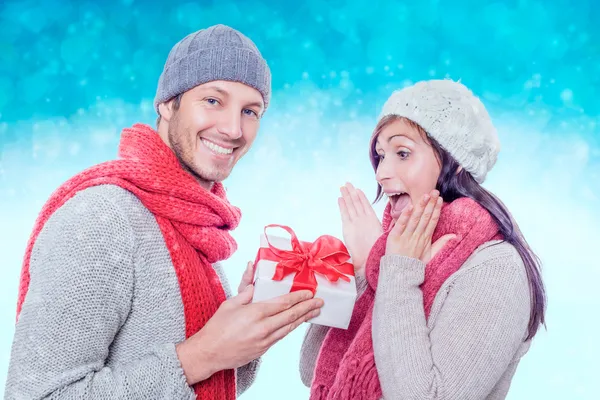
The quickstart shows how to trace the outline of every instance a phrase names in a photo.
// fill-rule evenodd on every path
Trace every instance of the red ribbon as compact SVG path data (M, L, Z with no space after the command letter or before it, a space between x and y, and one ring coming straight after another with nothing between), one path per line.
M260 247L255 263L255 266L259 260L266 260L278 262L272 280L281 281L289 274L296 273L290 292L301 290L309 290L315 293L318 285L316 280L315 273L323 275L331 282L335 282L339 279L350 282L349 276L354 276L354 266L348 262L350 256L343 242L333 236L325 235L319 237L312 243L299 241L293 230L287 226L272 224L264 227L264 233L269 247ZM282 250L272 245L269 241L266 232L270 227L278 227L287 231L291 236L292 250Z

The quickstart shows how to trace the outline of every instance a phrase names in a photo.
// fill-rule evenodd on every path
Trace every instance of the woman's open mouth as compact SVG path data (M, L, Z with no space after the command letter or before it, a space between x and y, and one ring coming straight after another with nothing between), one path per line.
M392 218L397 219L401 214L405 207L411 203L411 198L407 193L403 192L396 192L394 193L386 193L389 199L391 206L391 214Z

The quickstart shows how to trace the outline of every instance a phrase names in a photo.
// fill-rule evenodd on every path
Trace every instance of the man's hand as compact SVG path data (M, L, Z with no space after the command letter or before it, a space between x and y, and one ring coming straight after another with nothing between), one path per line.
M298 291L286 294L271 300L255 303L251 303L254 288L250 284L240 294L225 301L213 316L200 331L177 346L177 353L188 382L190 386L208 378L217 371L237 368L261 356L272 346L295 329L302 323L319 315L323 303L322 299L313 299L313 294L309 291Z
M244 291L246 287L252 284L253 284L254 274L254 263L250 260L247 265L247 267L243 275L240 283L238 287L238 294Z

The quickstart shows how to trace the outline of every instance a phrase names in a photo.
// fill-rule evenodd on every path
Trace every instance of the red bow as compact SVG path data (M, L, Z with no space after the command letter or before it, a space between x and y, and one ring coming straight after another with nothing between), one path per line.
M277 262L275 273L272 279L281 282L288 274L296 273L290 292L301 290L309 290L315 293L317 288L315 273L323 275L331 282L335 282L339 279L350 282L349 276L354 276L354 269L353 264L346 262L351 258L343 242L333 236L325 235L321 236L312 243L299 241L293 230L287 226L272 224L264 228L265 235L269 248L260 248L255 263L262 259ZM278 227L287 231L291 236L292 250L284 250L274 247L268 240L266 230L271 227Z

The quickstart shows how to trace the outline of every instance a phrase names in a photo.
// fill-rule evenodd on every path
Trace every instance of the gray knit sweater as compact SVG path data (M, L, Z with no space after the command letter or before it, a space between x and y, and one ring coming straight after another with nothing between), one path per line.
M36 399L195 399L195 394L187 384L175 350L175 344L185 339L185 322L178 280L167 248L155 218L132 193L114 185L103 185L83 190L67 202L50 217L35 243L30 262L30 285L15 331L5 392L5 399L31 400ZM256 360L236 370L238 395L253 383L260 360ZM227 296L231 295L226 278L219 264L213 266L220 277Z
M416 259L400 256L384 256L380 265L381 269L375 299L372 335L376 366L384 398L388 400L405 399L443 399L454 400L485 399L504 399L520 359L529 349L531 341L525 341L530 313L530 298L528 281L524 265L515 248L508 243L489 242L480 247L443 285L436 296L428 320L424 317L422 293L419 286L424 280L425 264ZM300 372L302 381L310 388L318 352L329 328L312 324L308 329L301 349ZM366 280L360 276L357 280L358 290L361 294L366 287Z

